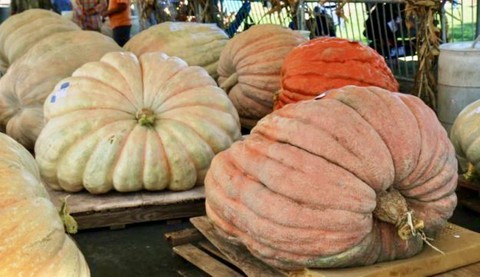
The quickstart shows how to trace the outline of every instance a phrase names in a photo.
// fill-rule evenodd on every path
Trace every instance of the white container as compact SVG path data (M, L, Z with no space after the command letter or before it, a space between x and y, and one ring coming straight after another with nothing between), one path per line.
M438 84L437 107L437 112L439 120L449 134L452 125L457 116L464 107L480 98L480 45L470 41L471 42L448 43L440 45L440 52L438 66Z

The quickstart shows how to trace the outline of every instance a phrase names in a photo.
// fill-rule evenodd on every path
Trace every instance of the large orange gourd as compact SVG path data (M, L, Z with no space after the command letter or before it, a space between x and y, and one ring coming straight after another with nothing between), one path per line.
M237 142L214 158L205 180L207 214L223 235L243 243L257 257L274 266L287 269L310 267L322 268L355 266L410 257L420 252L423 246L420 230L431 237L443 227L456 205L457 162L454 151L445 131L432 111L419 98L374 87L347 86L329 91L322 100L309 100L285 106L261 119L245 140ZM415 236L407 223L410 216L415 227Z
M274 109L278 109L289 103L297 102L303 100L312 99L323 92L331 89L338 88L348 85L363 86L377 86L392 91L398 91L399 85L385 61L375 50L359 42L349 40L340 38L326 37L319 37L293 49L285 59L281 71L281 88L275 100Z
M268 24L263 24L252 27L241 33L236 35L230 40L227 43L221 54L217 71L219 75L218 83L220 87L226 91L239 113L241 119L254 120L258 120L273 110L273 101L274 95L280 88L280 71L283 61L289 52L296 46L307 41L300 33L291 30L278 25Z

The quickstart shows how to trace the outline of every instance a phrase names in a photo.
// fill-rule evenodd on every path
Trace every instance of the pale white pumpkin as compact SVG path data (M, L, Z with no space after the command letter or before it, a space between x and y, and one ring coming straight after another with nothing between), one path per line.
M8 71L0 80L0 125L4 126L6 133L29 149L33 149L35 141L44 124L43 113L43 104L47 96L53 89L57 82L71 75L73 71L85 63L99 60L105 53L122 50L112 39L97 32L89 31L72 31L54 34L36 44L10 67Z
M0 26L0 73L4 74L9 66L28 51L32 47L37 43L55 33L79 30L81 29L76 24L54 12L43 9L31 9L8 17Z
M40 135L35 146L36 158L45 181L53 188L75 192L84 188L93 193L104 193L113 189L123 192L142 190L186 190L203 181L207 170L214 155L230 146L241 135L238 114L228 97L202 67L189 66L182 60L159 52L147 53L138 58L131 52L108 53L98 62L87 63L74 72L72 76L59 82L51 95L46 99L44 108L45 116L48 121Z
M228 35L215 24L210 24L190 22L164 22L153 26L139 33L130 39L124 47L125 49L134 53L138 56L145 53L159 51L163 52L170 56L175 56L181 58L189 64L204 67L213 78L217 79L217 68L220 55L228 39Z
M37 165L34 159L28 151L8 136L0 133L0 252L0 276L54 276L77 277L90 276L89 269L83 256L72 239L65 233L62 221L55 207L50 200L47 192L42 183Z

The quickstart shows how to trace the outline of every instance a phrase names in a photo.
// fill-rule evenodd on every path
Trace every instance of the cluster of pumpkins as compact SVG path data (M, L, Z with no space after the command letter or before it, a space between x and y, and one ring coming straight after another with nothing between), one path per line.
M0 245L13 248L22 261L27 253L38 262L18 266L10 260L0 262L0 275L29 271L53 276L69 267L70 276L89 274L79 250L65 249L73 243L63 234L54 240L52 230L63 233L63 228L42 184L72 192L85 189L94 194L106 193L111 190L125 192L143 190L187 190L198 184L205 184L207 214L221 233L242 243L258 258L274 266L285 269L356 266L409 257L418 253L423 247L422 237L414 235L416 230L398 235L408 215L421 223L418 231L433 237L444 225L456 206L457 161L454 148L434 112L416 97L398 92L398 84L384 60L372 49L360 43L337 38L320 38L308 41L297 32L275 25L258 25L231 38L213 24L166 22L142 31L121 48L110 38L99 33L80 30L70 22L48 11L31 10L11 17L0 26L0 57L4 74L0 80L0 126L9 137L0 133L0 202L3 209L15 211L3 218L0 233L8 232L22 240L23 246L2 237ZM34 248L49 254L30 253L30 246L47 237L54 245L48 249ZM35 212L51 218L28 214L28 227L13 230L5 221L18 226L27 212ZM241 126L253 127L247 137L242 138ZM34 151L35 159L26 150Z

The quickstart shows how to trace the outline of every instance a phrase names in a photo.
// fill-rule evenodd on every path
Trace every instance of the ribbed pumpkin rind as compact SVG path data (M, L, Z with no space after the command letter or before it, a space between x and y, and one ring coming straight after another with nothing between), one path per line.
M92 193L103 193L113 190L124 192L145 189L157 191L167 189L176 191L189 189L202 182L214 155L227 148L241 136L238 115L227 95L220 89L206 71L200 67L187 65L183 60L158 52L145 54L138 58L131 52L106 54L100 61L86 64L74 72L72 76L61 81L45 103L45 116L48 121L35 146L36 157L45 180L52 188L73 191L85 189ZM152 126L141 126L136 119L137 112L147 108L156 116ZM53 102L49 101L65 82L69 84L67 96Z
M283 61L289 52L295 47L308 40L299 33L278 25L268 24L262 24L251 27L247 30L236 35L228 41L220 57L218 69L217 69L219 76L218 82L220 87L225 86L232 75L236 74L238 79L231 87L225 89L242 118L257 120L272 112L274 95L280 88L280 71Z
M347 85L364 86L377 86L395 92L399 90L399 85L385 61L375 50L359 42L340 38L324 37L319 37L297 47L292 50L285 59L281 71L281 87L274 105L274 109L278 109L289 103L312 99L324 92L331 89L340 88Z
M138 57L145 53L160 51L165 53L170 56L175 56L185 60L189 66L202 66L215 79L218 77L217 72L218 61L222 50L227 42L228 36L224 31L214 24L187 22L165 22L153 26L139 33L130 39L124 47L128 51L134 52Z
M378 88L350 86L330 91L322 100L311 100L286 106L261 119L246 139L235 143L228 149L215 157L205 179L207 215L224 235L234 237L246 245L255 256L274 266L287 269L310 267L326 268L365 265L413 256L423 248L420 236L405 241L401 240L394 225L379 221L372 214L376 204L376 193L392 187L400 191L417 218L425 220L425 232L432 236L444 226L456 206L456 162L452 145L434 113L420 100L413 96L394 93Z
M465 107L462 110L457 116L452 126L450 133L450 138L455 148L456 154L460 165L460 169L462 172L466 172L468 168L468 163L474 165L476 171L480 173L480 132L478 126L478 124L480 117L478 112L480 104L478 100L469 104Z
M0 71L3 75L7 68L24 54L39 41L48 37L56 33L81 30L76 24L52 11L48 11L43 9L30 9L18 14L13 15L6 19L0 26Z
M72 31L54 34L39 42L11 66L6 74L0 80L0 124L4 126L7 134L29 149L33 149L36 139L44 125L43 110L43 104L47 95L51 93L57 82L70 75L80 66L88 62L98 60L106 53L122 50L112 39L92 31Z
M48 194L41 181L37 165L30 153L19 144L4 134L0 134L0 222L1 242L0 276L77 276L81 277L90 276L89 269L83 256L71 238L65 234L63 224L54 205L50 202Z

